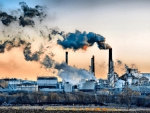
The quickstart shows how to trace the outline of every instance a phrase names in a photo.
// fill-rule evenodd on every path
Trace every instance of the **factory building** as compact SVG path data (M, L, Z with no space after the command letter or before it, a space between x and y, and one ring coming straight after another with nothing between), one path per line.
M149 93L149 87L143 87L146 86L150 86L149 77L150 79L150 73L139 73L138 69L136 69L128 68L126 65L126 73L119 77L117 73L115 72L114 71L114 65L112 55L112 48L110 48L109 51L109 55L108 64L109 62L108 69L108 73L107 78L106 80L102 79L99 79L98 82L94 80L90 80L82 79L79 84L75 85L70 84L72 83L66 82L58 82L58 81L57 77L53 76L38 76L37 78L37 82L33 81L27 81L19 79L14 78L10 79L1 79L0 82L0 91L4 91L4 89L10 90L14 90L19 91L17 90L28 91L37 91L56 92L74 92L78 91L89 92L96 92L100 94L113 94L113 93L122 91L125 86L127 86L134 90L134 86L137 91L146 91ZM94 54L91 59L90 71L95 77L95 59ZM65 55L66 64L68 64L68 52L66 52ZM141 89L144 88L144 90Z
M8 89L12 90L15 89L16 90L17 89L17 85L18 85L22 84L23 80L14 78L10 79L9 78L8 85Z
M25 81L23 82L21 83L23 84L19 84L16 86L16 90L29 91L38 91L38 87L37 82L33 81Z
M9 78L4 78L6 79L0 79L0 89L4 89L8 88L8 86Z
M31 81L25 80L14 78L8 79L10 78L4 78L6 79L1 79L0 82L0 90L3 91L16 91L20 90L27 91L38 91L38 86L36 82L35 81Z
M140 78L139 79L139 85L144 85L149 83L149 79L147 77L143 76Z
M141 75L147 77L150 81L150 73L141 73Z
M150 86L128 86L129 89L135 92L137 92L141 95L149 95L150 93Z
M109 83L108 84L108 80L103 79L99 79L99 86L106 87L108 87ZM98 87L98 86L97 85L97 87Z
M61 84L59 83L58 82L57 77L51 76L38 76L37 79L38 90L41 91L52 91L53 92L62 91L64 90L60 89L61 88Z
M144 85L149 83L149 79L145 76L143 76L140 72L139 74L138 69L134 69L126 67L126 73L120 77L119 76L120 79L125 81L126 83L125 84L130 86L133 85L137 86L140 85Z

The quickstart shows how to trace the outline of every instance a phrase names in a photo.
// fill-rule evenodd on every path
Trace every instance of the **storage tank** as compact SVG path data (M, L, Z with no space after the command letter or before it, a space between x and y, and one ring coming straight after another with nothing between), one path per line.
M88 92L89 91L95 91L95 80L88 80L84 83L79 85L81 86L80 87L79 90L82 91Z
M72 92L72 86L69 82L65 82L64 85L64 92Z

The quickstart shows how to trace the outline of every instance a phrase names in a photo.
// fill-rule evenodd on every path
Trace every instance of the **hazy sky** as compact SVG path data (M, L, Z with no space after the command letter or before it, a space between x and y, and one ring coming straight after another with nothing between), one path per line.
M49 28L56 27L63 31L67 32L73 32L77 30L89 32L93 32L97 34L100 34L106 38L106 42L113 47L113 59L116 63L116 58L129 65L135 63L138 68L140 72L150 72L150 13L150 1L148 0L24 0L31 8L37 5L45 6L47 15L46 19L42 23L38 25L39 28L43 26L48 26ZM41 70L40 65L38 62L25 61L22 52L22 48L13 48L13 49L4 53L0 54L0 77L11 77L26 78L36 80L37 75L47 74L52 75L50 71ZM95 54L96 70L96 74L97 78L106 78L108 69L107 65L108 61L108 50L99 50L96 44L92 47L88 47L86 51L80 50L75 52L71 50L66 50L69 51L69 65L74 65L81 68L89 69L90 62L90 58ZM20 8L19 4L22 0L0 0L0 10L5 11L9 14L11 14L11 11ZM52 50L55 55L54 59L59 62L65 61L65 51L60 46L56 45ZM35 28L36 30L32 32L28 26L24 28L27 30L29 29L29 33L31 36L35 36L37 28ZM4 29L9 31L11 29L6 27L0 22L0 32ZM124 73L119 68L116 70L119 74ZM40 37L34 37L36 39L41 40ZM0 39L2 37L2 33L0 33ZM32 47L35 49L37 47ZM12 28L15 30L15 27ZM100 65L104 64L104 66Z

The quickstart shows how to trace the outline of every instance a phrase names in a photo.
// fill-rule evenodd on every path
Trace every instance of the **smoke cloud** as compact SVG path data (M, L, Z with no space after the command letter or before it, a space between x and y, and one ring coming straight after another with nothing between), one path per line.
M46 45L49 41L53 40L53 36L58 35L62 36L63 38L62 40L60 39L57 40L57 44L61 45L64 49L72 49L75 51L82 48L86 49L89 46L93 46L95 42L96 43L97 43L99 49L107 49L112 48L107 44L105 42L105 38L102 36L98 34L92 32L86 33L85 31L83 32L76 30L75 33L71 33L65 34L62 30L60 33L58 28L48 29L47 25L46 27L47 31L44 29L40 29L36 35L40 35L39 36L38 38L42 37L44 47L36 49L33 53L32 50L32 45L33 43L30 38L33 38L33 36L30 36L28 32L25 35L23 34L26 26L30 26L34 27L31 29L35 29L34 26L36 23L35 18L42 22L43 20L46 16L44 9L45 7L40 6L38 5L33 8L29 7L25 2L20 2L19 4L22 8L16 11L18 12L14 12L17 16L10 15L6 13L1 11L0 14L0 18L2 22L5 26L9 26L5 28L8 29L12 27L8 25L10 25L13 22L19 22L19 25L23 27L19 27L19 29L21 28L23 32L19 33L22 35L18 36L21 38L14 38L16 34L13 31L13 35L10 35L10 33L6 31L8 30L2 32L5 38L7 38L6 37L10 39L5 39L5 41L1 41L0 46L0 53L4 53L6 51L10 51L12 48L19 47L23 46L23 54L26 61L34 61L38 62L48 69L52 69L53 68L58 70L58 76L60 77L67 82L69 82L73 84L79 84L79 82L83 79L96 80L95 76L91 73L84 69L82 69L75 67L70 66L65 63L58 63L51 58L55 55L51 52L49 52L50 54L49 56L45 51L49 49L51 45ZM28 42L27 39L23 39L24 35L28 37ZM41 55L42 57L44 54L44 58L41 59ZM35 38L34 40L39 40Z
M36 4L35 8L32 8L28 6L25 2L19 2L20 7L21 5L21 10L19 10L23 12L22 16L19 17L20 22L20 26L24 26L23 27L30 25L30 26L34 26L35 24L35 22L31 19L34 17L38 17L41 23L43 20L46 16L46 15L43 10L44 8L44 7L37 5Z
M2 22L5 26L9 26L10 24L11 23L15 21L19 22L19 25L23 27L27 26L31 26L34 27L35 23L33 19L33 18L38 17L38 18L41 23L46 16L45 12L44 11L45 7L37 5L33 8L29 7L25 2L19 2L19 4L21 7L22 8L17 10L13 13L17 13L15 14L18 15L18 13L22 13L19 15L19 18L15 17L17 16L10 15L5 12L0 11L0 18Z
M91 73L90 74L87 70L83 69L79 69L75 67L72 67L66 64L67 63L62 63L60 64L56 63L55 66L56 69L59 70L58 76L60 77L67 82L69 82L74 85L76 84L80 84L79 83L82 79L95 80L96 80L95 76Z
M8 40L4 41L1 45L0 43L0 53L4 53L6 49L8 51L9 51L13 48L16 47L20 47L22 45L26 46L25 47L23 51L24 57L25 55L25 60L30 61L39 61L39 58L42 53L42 51L41 50L37 51L34 53L31 52L31 43L26 41L19 38L13 38L12 40Z
M58 39L57 42L57 43L63 47L63 49L67 49L67 48L71 49L76 50L83 48L85 48L85 46L94 46L92 45L96 42L100 50L101 49L107 49L112 48L109 45L105 43L105 38L102 36L98 34L92 33L94 32L89 32L88 34L84 31L83 33L77 30L76 29L75 33L68 33L67 35L61 34L63 36L63 40Z
M0 43L0 53L4 53L6 48L7 51L11 50L11 48L15 47L19 47L24 44L25 44L27 43L23 40L19 38L13 38L12 40L8 40L4 41L1 45Z
M47 68L52 68L53 64L54 64L54 60L52 60L47 54L41 63L42 64Z
M2 22L5 26L9 26L11 22L18 20L17 19L17 17L10 15L9 15L5 12L0 11L0 18Z
M40 59L40 55L44 53L41 51L40 50L33 53L31 51L31 43L27 43L25 48L24 49L24 53L23 51L25 58L25 60L30 61L39 61Z

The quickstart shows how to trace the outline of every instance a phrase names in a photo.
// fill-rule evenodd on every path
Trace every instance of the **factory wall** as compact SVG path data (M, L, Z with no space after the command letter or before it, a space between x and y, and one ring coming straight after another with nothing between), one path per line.
M17 85L16 88L16 90L31 91L38 91L38 85L36 84L20 84L22 85Z

